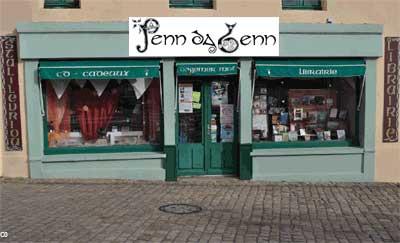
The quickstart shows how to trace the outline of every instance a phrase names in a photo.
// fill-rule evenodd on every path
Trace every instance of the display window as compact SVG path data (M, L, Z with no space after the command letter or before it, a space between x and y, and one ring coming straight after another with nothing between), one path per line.
M45 106L47 141L48 148L85 148L106 146L111 147L121 145L159 145L161 140L161 111L160 82L159 78L137 78L135 79L97 79L86 80L82 79L60 80L42 80L43 93Z
M361 59L271 59L267 60L257 60L253 83L252 128L253 143L269 142L273 147L298 146L303 147L326 146L346 146L359 145L359 113L362 108L361 104L365 71L365 62Z
M357 137L356 118L357 120L357 92L360 81L360 77L350 77L346 78L258 78L255 82L252 112L253 116L253 142L260 142L267 141L272 142L305 143L313 141L325 142L330 141L348 141L350 145L356 143Z

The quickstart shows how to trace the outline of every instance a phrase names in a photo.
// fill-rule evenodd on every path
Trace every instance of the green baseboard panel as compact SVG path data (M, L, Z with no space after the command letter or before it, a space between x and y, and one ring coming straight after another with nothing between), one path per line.
M69 160L65 159L65 156L47 156L41 161L30 161L30 177L34 179L44 178L73 179L123 179L146 180L165 180L164 155L160 154L153 156L148 154L137 157L128 158L121 154L121 157L105 158L101 160L92 158L92 156L86 157L83 154L80 161L76 157Z
M240 144L240 163L239 170L240 168L239 177L242 180L248 180L252 179L253 168L252 161L250 154L252 151L252 144Z
M164 153L166 154L165 165L165 169L166 173L165 178L166 181L177 181L177 177L176 160L176 146L174 145L165 145L164 148Z
M366 182L373 181L373 177L369 168L365 167L364 154L363 152L355 153L340 153L340 151L336 154L308 153L310 154L299 152L297 155L291 154L286 155L270 153L270 155L257 155L252 157L253 173L253 180L278 181L325 182L331 181L348 182Z

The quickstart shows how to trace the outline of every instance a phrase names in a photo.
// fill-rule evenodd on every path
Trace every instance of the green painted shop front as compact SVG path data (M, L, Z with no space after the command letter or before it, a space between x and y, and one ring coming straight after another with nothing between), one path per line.
M27 120L29 170L31 178L98 178L149 179L175 181L179 176L192 175L233 175L245 180L326 181L373 181L375 162L375 129L376 61L382 54L382 27L378 25L302 24L280 24L280 61L313 60L321 64L321 60L331 64L336 60L354 60L362 66L351 64L353 68L362 67L363 78L356 79L363 85L359 92L361 99L361 108L357 120L358 143L351 143L340 141L322 144L317 142L295 146L271 146L271 142L257 143L253 141L253 116L252 112L255 81L258 72L263 76L282 71L278 68L269 70L260 67L265 64L268 68L276 64L271 58L254 59L250 57L242 57L229 60L216 58L210 59L193 58L189 59L159 57L149 60L158 64L153 76L160 78L161 134L159 146L145 148L137 145L108 149L49 152L46 142L46 127L43 112L43 94L40 87L43 74L39 72L40 66L52 66L57 60L84 62L90 62L95 66L100 66L95 62L128 61L139 63L144 60L128 58L128 29L126 23L22 23L17 26L20 44L20 56L24 64L24 72ZM222 123L216 115L217 111L213 104L213 86L221 86L221 82L228 85L230 93L227 104L231 105L232 117L230 134L223 138L213 136L213 125ZM179 95L181 86L189 85L196 94L188 107L198 124L197 139L192 141L187 140L182 132L183 117L188 115L183 112ZM146 76L149 72L144 71L140 76Z

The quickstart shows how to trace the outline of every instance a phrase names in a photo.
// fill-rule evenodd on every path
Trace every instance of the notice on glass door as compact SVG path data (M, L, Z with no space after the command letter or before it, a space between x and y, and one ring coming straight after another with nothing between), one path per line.
M179 91L179 113L193 113L193 104L192 106L193 98L193 85L191 84L179 84L178 93Z

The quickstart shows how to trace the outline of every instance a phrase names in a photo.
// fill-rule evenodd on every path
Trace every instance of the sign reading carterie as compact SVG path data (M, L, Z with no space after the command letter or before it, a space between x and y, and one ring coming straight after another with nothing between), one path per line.
M279 17L129 17L129 55L135 57L143 57L148 56L159 57L168 56L172 57L187 56L205 57L224 56L279 56Z
M385 49L384 90L383 133L383 142L398 142L398 138L399 108L399 82L400 68L399 64L400 48L400 37L385 37Z
M5 138L5 151L15 151L22 150L21 120L20 115L19 87L18 80L18 72L17 39L15 36L2 36L0 39L0 48L1 70L3 101L4 136Z

